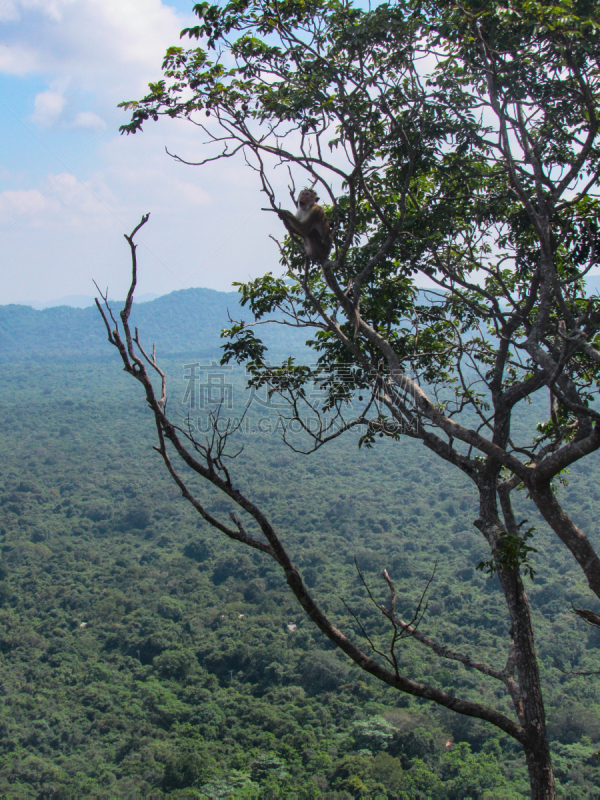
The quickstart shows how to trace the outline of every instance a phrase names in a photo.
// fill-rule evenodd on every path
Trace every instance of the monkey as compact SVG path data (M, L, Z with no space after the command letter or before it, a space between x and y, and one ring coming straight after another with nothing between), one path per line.
M298 196L297 210L295 215L283 209L279 209L277 213L290 233L297 234L302 237L306 254L309 259L316 262L322 262L326 260L332 245L332 237L330 231L329 222L321 206L316 204L319 198L313 189L303 189Z

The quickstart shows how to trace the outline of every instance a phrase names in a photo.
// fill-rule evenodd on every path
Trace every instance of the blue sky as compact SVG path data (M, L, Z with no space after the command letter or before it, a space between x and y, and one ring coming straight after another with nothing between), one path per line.
M193 22L193 2L150 0L9 0L0 4L0 121L3 145L0 155L0 304L31 301L44 303L66 295L94 293L93 278L114 297L124 296L128 274L128 252L122 234L131 230L145 211L152 215L140 239L140 291L160 294L196 285L229 291L232 282L278 269L278 251L267 235L280 232L272 215L259 211L264 202L254 177L240 161L199 169L177 164L165 154L164 147L194 161L203 147L197 131L189 124L171 120L148 125L142 135L122 137L117 129L128 117L116 106L121 100L140 98L148 82L160 76L160 66L166 47L179 42L179 30Z

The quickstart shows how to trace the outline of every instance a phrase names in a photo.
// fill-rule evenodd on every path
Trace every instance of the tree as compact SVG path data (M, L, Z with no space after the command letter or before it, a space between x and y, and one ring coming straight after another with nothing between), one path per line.
M395 613L396 588L386 572L391 602L378 606L391 625L391 651L369 655L343 635L317 606L264 513L237 489L223 459L231 428L200 444L166 414L166 382L155 357L147 354L128 326L136 277L134 233L128 237L133 259L133 281L121 318L122 330L104 314L110 342L118 348L126 370L141 382L156 419L160 454L183 494L205 519L226 535L275 558L302 607L322 631L359 666L395 688L492 723L522 743L534 798L555 796L533 627L522 577L533 574L534 531L517 521L512 494L522 487L583 571L593 594L600 598L600 561L585 533L574 524L554 491L566 468L600 448L599 414L594 405L598 390L600 298L585 296L585 276L597 262L599 149L598 8L589 2L442 0L383 4L366 11L336 0L235 0L221 7L202 3L194 7L200 24L182 33L202 43L193 49L169 48L164 63L164 76L141 101L124 104L134 112L124 131L137 133L145 121L164 115L189 119L207 137L208 154L200 165L243 152L273 210L280 207L272 182L273 169L294 165L327 201L336 245L329 261L311 264L292 238L280 245L282 276L266 275L239 288L256 322L237 322L228 332L224 360L246 361L255 386L266 385L289 402L289 417L303 427L311 451L357 426L366 426L360 443L373 447L377 437L412 437L471 479L480 499L475 524L491 548L486 568L498 575L512 626L505 668L497 669L441 646ZM501 682L512 700L515 720L486 705L464 700L400 674L394 644L408 634L427 647ZM274 314L279 323L310 330L319 365L313 370L290 360L273 370L255 328ZM172 464L167 442L188 467L221 490L257 522L263 537L251 537L235 514L232 527L209 515ZM548 398L546 420L518 437L511 426L520 407L542 393ZM316 380L329 394L318 431L304 424L305 410L317 415L306 389ZM346 401L365 396L362 413L348 418ZM161 392L153 390L151 370L161 376ZM417 292L424 277L433 290Z

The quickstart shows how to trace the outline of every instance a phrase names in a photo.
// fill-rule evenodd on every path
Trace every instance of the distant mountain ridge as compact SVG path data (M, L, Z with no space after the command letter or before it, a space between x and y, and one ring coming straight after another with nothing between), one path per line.
M251 313L239 305L240 295L236 292L220 292L211 289L193 288L173 292L153 300L134 305L131 322L139 329L141 341L150 349L155 342L158 354L196 353L199 357L218 354L223 341L220 337L220 331L229 325L229 317L251 321ZM19 360L26 358L84 358L106 356L111 350L103 321L96 307L80 308L61 306L38 310L22 305L0 305L0 361ZM274 353L303 350L306 331L294 331L279 325L261 326L261 337ZM115 302L112 306L115 316L123 306L123 302Z
M42 310L54 307L65 306L79 308L93 307L95 305L94 296L77 294L65 296L51 301L24 301L13 304L18 305L29 306L37 310ZM150 301L159 298L160 295L153 293L144 293L136 296L136 302L141 303Z
M155 342L159 355L194 354L200 357L217 356L223 343L219 331L229 326L230 318L252 320L251 311L240 306L240 295L236 292L222 292L205 288L192 288L172 292L152 300L146 300L147 295L141 295L142 301L133 305L132 321L139 329L142 342L150 349ZM0 361L21 360L29 358L63 358L76 359L108 356L111 352L103 322L95 306L82 308L64 305L50 307L39 310L30 306L12 304L0 306ZM304 341L310 337L310 331L291 329L282 325L274 324L260 327L259 334L274 356L307 352ZM600 276L590 276L587 281L589 295L600 290ZM122 309L123 301L111 303L115 315ZM427 290L421 290L423 302Z

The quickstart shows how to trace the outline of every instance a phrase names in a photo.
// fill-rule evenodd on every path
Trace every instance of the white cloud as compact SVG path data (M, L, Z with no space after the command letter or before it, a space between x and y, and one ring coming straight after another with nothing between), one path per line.
M257 185L247 184L243 161L236 172L231 162L226 176L218 163L206 169L195 169L178 164L164 154L165 137L174 151L194 142L186 140L187 126L171 121L153 126L141 136L106 139L94 161L97 170L83 184L68 174L47 176L38 186L21 192L0 192L0 238L3 254L3 280L0 286L0 304L16 299L43 300L74 293L89 294L93 291L92 279L109 288L114 297L124 295L129 277L128 251L122 235L131 231L144 213L151 212L150 222L138 235L140 291L162 293L198 285L230 291L232 282L278 269L278 253L268 233L283 234L275 215L260 212L264 202Z
M0 6L0 21L6 22L9 21L19 21L20 17L19 13L13 0L9 0Z
M180 198L185 201L197 205L205 205L211 202L211 195L206 191L200 187L191 183L176 180L172 182L173 189L177 192Z
M36 95L34 101L34 113L31 120L42 127L51 127L58 119L66 103L66 99L61 93L50 90L48 90Z
M40 66L37 53L26 45L25 46L18 42L14 43L4 43L0 48L0 73L9 75L22 76L33 74Z
M73 175L67 172L47 176L43 187L29 190L6 190L0 193L0 238L18 221L22 231L38 229L43 228L62 229L93 225L97 227L102 225L107 217L115 217L111 208L119 208L115 198L98 177L95 181L81 182Z
M38 11L50 19L56 22L60 22L63 18L63 9L68 6L78 1L76 0L20 0L24 9Z
M156 77L166 48L178 42L180 29L191 19L156 0L16 0L11 0L11 18L20 17L22 25L4 28L0 60L0 72L19 75L44 74L54 79L76 79L79 88L97 93L99 99L113 103L128 98L127 89L133 98L143 90L148 81Z
M7 190L0 193L0 221L11 223L18 217L28 212L36 206L41 210L43 203L43 195L41 191L37 189L29 190Z
M179 31L196 18L181 14L157 0L50 0L13 0L22 22L3 26L4 47L0 47L0 73L36 78L36 94L28 97L36 121L49 129L14 149L7 140L0 161L0 239L4 268L0 289L0 304L23 298L43 300L76 293L91 294L94 278L115 296L124 296L129 274L128 250L122 234L131 231L145 212L151 212L150 222L139 234L140 292L164 293L189 286L207 286L227 291L232 282L278 269L278 253L268 234L283 234L276 216L259 211L264 202L255 176L240 159L196 169L175 162L165 154L164 147L194 161L207 155L203 137L193 125L173 119L146 125L143 135L116 136L116 127L130 117L116 108L118 101L140 97L148 81L158 78L165 49L179 41ZM281 181L284 202L287 197L287 175L282 170ZM19 162L10 159L12 151L26 153ZM71 164L78 179L63 170ZM29 136L20 127L14 136ZM50 125L65 118L69 125ZM40 93L39 80L48 88ZM58 153L53 164L51 152Z
M103 130L107 128L105 121L99 116L93 112L79 112L73 122L73 126L76 127L85 128L95 130Z

